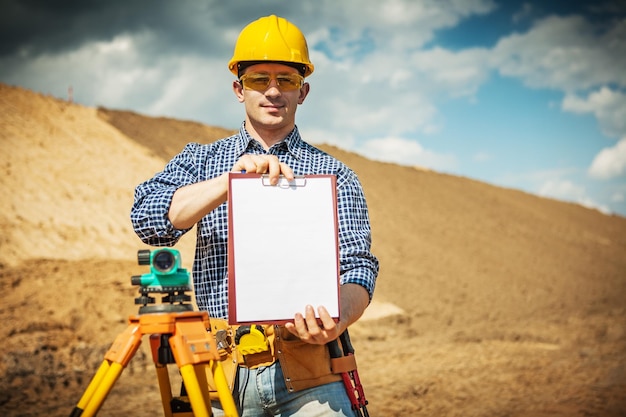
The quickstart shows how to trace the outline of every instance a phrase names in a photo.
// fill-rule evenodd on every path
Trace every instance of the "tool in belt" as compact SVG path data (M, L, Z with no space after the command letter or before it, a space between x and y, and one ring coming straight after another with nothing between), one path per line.
M264 328L262 325L253 324L249 325L243 325L236 328L234 339L234 343L239 354L240 364L250 368L262 365L269 365L275 361L269 341Z
M258 353L269 350L269 343L262 326L252 324L254 325L244 325L237 328L235 336L235 344L242 355L246 355Z
M342 377L346 391L351 403L354 413L356 417L370 417L366 407L368 403L365 397L364 391L358 373L354 353L354 349L351 343L347 328L340 336L341 348L337 340L332 341L327 344L331 358L331 366L334 373L340 373Z

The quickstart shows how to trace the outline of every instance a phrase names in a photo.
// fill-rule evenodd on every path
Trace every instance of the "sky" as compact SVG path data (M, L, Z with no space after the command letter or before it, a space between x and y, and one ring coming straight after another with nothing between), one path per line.
M247 23L272 13L288 19L305 33L315 71L308 79L312 91L298 110L297 125L304 139L313 144L331 144L375 160L425 168L585 206L605 213L626 216L626 0L567 1L427 0L340 0L295 1L265 0L120 0L98 1L0 0L0 82L19 86L83 104L193 121L238 130L245 116L232 91L233 76L226 68L239 32Z

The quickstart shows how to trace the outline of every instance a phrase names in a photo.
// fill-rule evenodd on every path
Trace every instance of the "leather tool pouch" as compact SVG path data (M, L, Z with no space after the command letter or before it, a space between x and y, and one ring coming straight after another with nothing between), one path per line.
M274 343L275 351L276 356L280 362L284 376L286 385L289 391L298 391L328 383L341 380L341 376L333 373L331 366L331 360L328 348L324 345L314 345L302 341L287 330L281 326L276 329L276 335Z
M267 351L244 356L239 353L234 343L234 337L237 326L230 326L225 319L211 319L211 332L216 339L222 365L229 387L232 391L237 372L238 366L244 366L252 369L262 366L269 366L277 360L280 362L286 385L289 391L298 391L328 383L341 380L340 372L355 365L354 358L335 360L331 360L327 347L323 345L313 345L302 341L283 327L270 325L263 327L269 342L269 350ZM211 370L207 368L207 377L211 399L218 399L217 393Z
M226 320L210 318L210 324L211 326L210 331L213 337L215 337L221 364L225 375L228 386L232 392L238 369L238 353L234 344L234 328L228 324ZM209 388L210 399L214 400L219 399L211 368L207 365L206 370L206 375Z

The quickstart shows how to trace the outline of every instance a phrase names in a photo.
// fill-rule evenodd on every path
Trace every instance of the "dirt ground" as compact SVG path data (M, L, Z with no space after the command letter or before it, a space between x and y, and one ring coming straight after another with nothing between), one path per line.
M372 222L375 254L381 259L381 272L372 306L350 331L371 416L462 416L609 417L626 416L626 219L572 205L437 172L371 161L333 147L319 145L355 169L366 190ZM5 296L0 308L2 351L0 358L0 416L68 416L117 335L125 329L128 316L138 311L133 302L138 290L130 284L130 277L146 271L136 263L136 250L144 247L131 231L128 217L134 186L162 168L165 161L190 141L209 142L228 133L226 129L114 110L88 108L0 83L0 185L5 195L0 201L0 254L0 289ZM146 339L104 404L98 416L162 416L156 377ZM193 240L190 234L178 246L188 267L191 263Z

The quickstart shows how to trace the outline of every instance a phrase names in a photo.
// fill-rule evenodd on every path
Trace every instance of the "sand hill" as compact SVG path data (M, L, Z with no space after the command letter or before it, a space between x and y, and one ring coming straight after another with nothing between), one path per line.
M375 162L330 146L320 146L355 169L364 184L371 212L375 251L382 264L374 305L351 332L372 416L625 416L626 406L626 219L589 209L467 179L414 168ZM0 157L2 162L0 216L3 233L0 242L0 282L5 298L0 309L4 346L0 368L0 414L4 416L68 416L116 335L125 329L127 316L136 312L129 276L145 271L136 264L136 250L143 247L130 228L128 217L134 186L162 168L165 162L189 141L210 142L230 131L179 120L148 117L125 111L89 108L0 83ZM146 341L111 393L99 415L161 416L160 399ZM180 244L184 262L190 265L193 242L192 234Z

